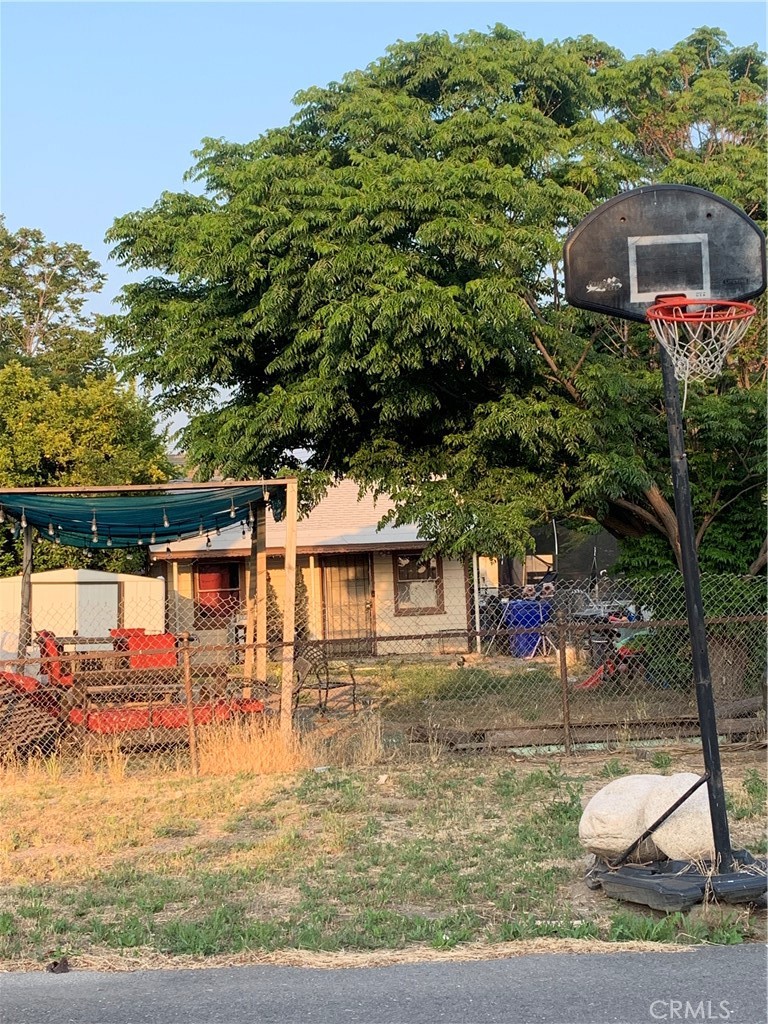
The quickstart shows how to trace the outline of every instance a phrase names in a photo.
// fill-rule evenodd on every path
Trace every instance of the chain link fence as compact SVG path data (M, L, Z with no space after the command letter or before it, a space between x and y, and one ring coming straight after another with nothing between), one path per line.
M31 644L19 650L19 606L5 599L0 607L0 760L19 759L34 753L82 756L121 748L152 760L172 753L195 772L204 753L225 748L230 734L256 733L280 712L282 693L289 694L297 730L355 729L376 714L387 744L436 744L452 750L566 750L693 738L698 730L682 578L677 574L640 580L601 577L580 582L551 580L516 588L482 587L468 563L423 557L416 551L298 558L294 643L283 643L285 592L282 559L269 557L266 585L266 629L260 634L241 561L202 559L156 567L154 575L98 582L98 574L58 590L41 582L32 588ZM702 580L713 684L723 742L763 737L765 729L766 589L764 579L707 576Z

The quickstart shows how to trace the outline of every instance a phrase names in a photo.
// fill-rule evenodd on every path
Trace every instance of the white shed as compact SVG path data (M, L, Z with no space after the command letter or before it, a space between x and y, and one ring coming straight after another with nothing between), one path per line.
M165 630L165 582L157 578L84 569L63 569L31 574L31 618L33 631L47 629L61 636L77 635L95 637L107 637L111 628L142 627L149 633L159 633ZM21 576L0 579L0 633L18 635L21 606ZM0 647L7 647L8 643L0 643Z

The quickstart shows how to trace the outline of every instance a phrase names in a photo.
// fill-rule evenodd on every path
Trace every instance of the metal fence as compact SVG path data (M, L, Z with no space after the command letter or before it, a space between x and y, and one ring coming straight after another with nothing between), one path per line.
M577 750L597 744L615 745L694 738L698 731L682 579L679 575L630 580L601 578L578 582L546 581L515 589L481 587L469 565L401 553L299 561L294 644L283 643L284 590L281 559L271 559L267 583L267 636L261 644L246 643L248 606L239 565L196 560L142 586L130 579L101 591L93 579L57 593L32 588L32 647L18 650L18 609L9 602L0 609L0 759L20 759L39 752L67 756L121 749L135 751L149 762L172 751L196 771L201 747L214 731L225 745L228 730L259 732L289 698L296 728L321 732L342 723L351 731L376 713L388 744L435 744L454 750ZM707 576L702 579L712 675L721 732L724 742L765 735L766 588L764 579Z

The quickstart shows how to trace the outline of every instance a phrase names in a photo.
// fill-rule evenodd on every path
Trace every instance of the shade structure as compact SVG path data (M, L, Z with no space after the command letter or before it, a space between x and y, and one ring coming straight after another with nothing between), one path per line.
M31 525L43 536L62 545L92 549L120 548L167 543L197 535L204 536L239 521L250 533L257 505L268 500L279 517L282 512L284 494L278 482L271 482L269 487L264 483L230 486L212 486L156 491L88 495L74 496L70 493L45 493L16 490L0 491L0 518L10 518L22 526Z

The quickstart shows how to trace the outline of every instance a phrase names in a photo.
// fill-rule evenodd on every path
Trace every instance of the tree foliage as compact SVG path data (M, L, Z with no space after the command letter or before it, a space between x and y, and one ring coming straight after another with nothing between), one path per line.
M0 487L103 485L163 482L174 474L165 450L165 437L156 427L153 412L147 400L118 378L93 318L86 312L86 295L101 288L104 276L85 250L74 244L48 243L39 231L24 229L12 234L0 222ZM87 553L46 543L38 548L35 558L38 569L85 564ZM20 547L7 523L0 533L0 575L14 574L20 567ZM106 568L137 568L144 559L130 553L99 553L94 564Z
M660 375L646 330L568 308L561 299L562 239L597 203L631 186L654 181L674 181L709 188L764 219L765 65L757 47L733 48L720 30L704 28L668 51L628 59L592 36L546 44L500 26L451 39L443 32L392 45L382 59L336 83L299 94L293 122L244 145L207 139L191 173L203 194L164 193L152 208L119 217L108 235L124 265L153 274L124 289L125 314L109 324L132 370L162 392L168 407L193 413L184 440L202 475L218 469L235 477L298 468L317 485L340 473L394 493L399 521L417 521L444 551L521 552L531 527L552 515L603 524L623 538L659 534L673 556L679 543L671 496ZM719 564L750 564L760 543L757 480L762 470L764 368L759 340L734 360L716 389L692 388L686 416L695 451L691 468L702 551L728 518L729 540L719 539Z

